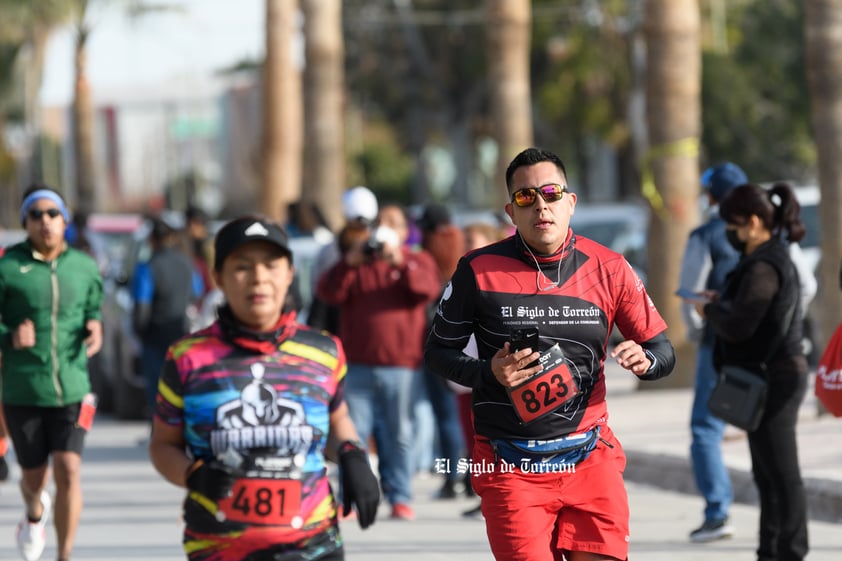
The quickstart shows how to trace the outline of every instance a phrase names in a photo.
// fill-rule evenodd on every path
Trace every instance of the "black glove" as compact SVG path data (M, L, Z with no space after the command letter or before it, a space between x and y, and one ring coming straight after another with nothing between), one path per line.
M216 459L207 461L200 459L194 462L187 471L186 486L189 490L197 492L215 501L225 498L230 494L234 483L238 477L233 469Z
M345 441L340 445L338 454L343 498L343 516L347 516L351 512L352 504L357 508L359 526L364 530L374 522L380 500L380 493L379 484L376 477L371 470L366 451L353 441Z

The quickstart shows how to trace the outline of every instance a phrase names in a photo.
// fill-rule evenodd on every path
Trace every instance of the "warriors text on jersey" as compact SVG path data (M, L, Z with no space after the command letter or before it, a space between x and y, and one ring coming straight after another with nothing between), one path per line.
M553 438L589 429L606 420L604 364L608 339L615 324L627 340L646 341L665 330L666 325L647 294L641 281L623 256L586 238L576 237L571 231L560 254L544 257L531 254L517 235L470 253L461 260L441 299L429 340L437 346L463 349L473 333L476 339L479 358L488 360L505 344L514 329L537 326L539 334L539 351L546 352L557 342L561 353L555 348L551 359L561 361L564 374L512 397L494 378L488 367L473 379L459 380L459 372L444 373L456 381L473 387L473 408L477 434L490 438ZM526 399L525 407L547 412L532 422L523 423L512 405L515 398Z
M269 555L286 552L285 560L310 560L342 547L336 520L336 506L328 482L323 452L328 437L330 413L342 403L343 378L346 371L344 352L337 339L296 324L270 354L255 351L226 336L219 322L172 345L159 384L157 416L167 424L183 427L187 447L194 458L217 459L234 466L242 473L230 498L213 501L196 492L189 492L184 509L185 528L184 547L190 560L225 561L275 558Z

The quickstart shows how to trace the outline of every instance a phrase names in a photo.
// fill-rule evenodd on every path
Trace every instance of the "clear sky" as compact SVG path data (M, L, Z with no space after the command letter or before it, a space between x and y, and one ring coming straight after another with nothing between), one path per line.
M133 20L129 18L121 2L93 0L90 20L93 25L88 45L88 75L94 97L160 84L165 81L171 85L194 83L215 70L234 64L244 59L262 57L264 50L264 0L147 0L148 4L179 6L179 11L152 12ZM55 32L48 45L41 99L44 105L67 104L72 97L73 71L73 30L68 27Z

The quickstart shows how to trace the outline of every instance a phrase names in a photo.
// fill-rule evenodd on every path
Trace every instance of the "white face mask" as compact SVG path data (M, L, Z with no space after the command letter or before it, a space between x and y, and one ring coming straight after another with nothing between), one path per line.
M706 193L699 196L698 202L698 206L701 214L704 215L708 212L711 207L709 197Z
M400 237L397 231L390 227L381 225L376 228L372 234L373 239L385 245L393 247L399 247L401 243Z

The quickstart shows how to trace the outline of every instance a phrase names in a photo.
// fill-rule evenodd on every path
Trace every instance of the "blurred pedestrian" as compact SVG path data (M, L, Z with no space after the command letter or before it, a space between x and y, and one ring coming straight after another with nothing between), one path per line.
M202 293L199 300L204 298L213 288L213 283L210 273L210 264L212 260L212 241L208 227L209 217L203 209L194 205L189 205L185 212L186 231L193 264L202 281Z
M215 238L214 280L227 300L214 324L181 340L170 348L161 377L149 453L156 470L173 484L188 489L184 505L184 550L189 560L239 561L244 560L332 561L344 558L335 502L327 476L325 456L338 460L346 515L355 507L362 529L374 522L380 496L377 482L343 401L346 369L343 347L338 339L297 323L295 311L286 311L287 293L294 277L293 257L285 231L278 225L260 216L243 216L224 225Z
M0 482L7 481L9 474L9 467L5 456L6 456L8 449L8 431L5 420L5 417L3 413L2 404L0 404Z
M312 291L313 295L307 319L308 325L326 330L333 334L339 334L339 307L328 304L321 299L316 291L316 286L320 277L329 269L342 259L349 249L357 245L357 240L370 237L370 227L377 218L378 204L376 197L371 190L363 186L356 186L344 192L341 200L343 215L345 222L334 239L324 243L317 254L313 268L313 282Z
M57 559L66 561L70 558L82 510L81 459L85 436L91 427L95 406L87 366L88 359L100 350L102 342L100 311L102 300L102 280L95 261L88 255L69 246L64 237L70 216L63 198L49 186L38 184L26 189L20 210L21 222L27 233L26 240L8 248L0 262L0 350L2 354L1 395L9 432L22 473L20 487L25 507L25 514L16 531L16 541L22 556L28 561L39 560L46 545L46 526L53 513L57 539ZM55 484L55 504L46 488L51 460Z
M298 200L288 205L288 213L289 217L285 229L290 238L310 236L323 243L327 243L333 239L333 235L327 225L327 221L319 205L315 201Z
M735 530L729 522L729 511L733 498L731 479L722 457L721 443L725 427L725 422L711 414L707 404L718 377L713 365L714 334L712 327L706 324L696 311L693 302L686 298L682 306L682 315L688 330L688 339L698 344L696 356L694 394L690 424L691 432L691 463L697 487L705 501L703 524L690 533L690 541L705 542L731 537ZM692 231L685 246L680 273L679 287L689 292L697 293L707 290L720 291L725 282L726 275L736 266L740 254L727 242L725 221L719 216L719 202L731 189L749 181L742 169L734 163L726 162L707 169L700 179L708 202L708 220Z
M725 364L741 366L766 377L768 384L767 402L759 427L748 434L753 473L760 500L759 544L756 557L763 561L801 561L808 552L806 498L798 461L796 429L799 408L806 392L808 369L802 346L802 323L800 319L800 294L798 272L790 257L788 244L803 239L805 230L800 218L800 208L793 191L787 184L778 183L768 190L754 184L745 184L731 190L720 203L720 215L726 223L726 238L741 256L738 265L728 277L720 292L706 291L712 302L697 305L697 309L714 331L716 339L713 361L717 371Z
M8 450L8 430L6 425L5 418L2 412L2 405L0 402L0 482L7 480L9 473L9 469L7 461L5 457ZM2 257L5 251L5 247L0 246L0 257ZM2 232L2 227L0 227L0 232ZM0 356L0 360L2 360L1 355Z
M454 224L449 210L443 204L431 203L424 207L422 213L416 222L421 235L421 247L431 255L437 266L442 290L448 282L465 250L464 232ZM422 369L423 391L416 392L416 400L425 395L432 409L436 440L438 446L437 453L448 460L455 466L463 453L464 441L459 423L459 414L455 395L444 379L424 367ZM455 470L444 473L445 481L436 496L441 499L455 499L458 493L457 484L463 477ZM436 301L432 301L428 307L428 325L431 325L435 312ZM416 445L425 445L416 440Z
M78 249L93 256L93 249L87 234L87 230L88 214L82 211L77 211L72 213L71 220L65 232L65 239L71 247Z
M375 228L367 238L362 238L347 251L342 259L320 277L316 292L326 303L339 306L339 334L349 360L346 392L350 414L364 443L373 434L377 446L382 489L392 508L391 517L410 521L416 517L410 503L412 498L411 479L413 380L420 376L423 342L427 327L426 306L438 296L440 288L438 269L428 252L414 250L405 244L408 233L408 219L403 209L395 204L380 207Z
M456 396L459 419L468 458L473 458L474 433L472 407L472 392L470 388L448 380L448 384L453 390ZM463 229L465 240L465 247L467 252L477 249L506 238L505 233L499 228L487 223L478 222L466 225ZM465 495L472 498L475 494L473 487L473 474L468 471L465 475ZM482 517L481 504L461 512L463 516L470 518ZM476 339L472 336L464 351L467 355L478 358Z
M705 500L703 524L690 533L690 541L701 543L732 537L735 528L729 523L729 510L733 497L730 476L722 457L721 444L725 428L725 422L712 415L707 405L718 377L713 364L714 332L696 311L695 303L686 298L681 311L688 329L688 339L698 344L696 359L696 371L691 419L691 460L697 487ZM726 277L735 267L741 255L727 241L725 221L719 216L719 203L734 188L749 181L739 166L729 161L709 168L702 174L701 183L706 193L708 205L708 221L691 232L684 250L679 287L689 293L698 293L708 290L719 292L724 285ZM817 282L798 243L794 241L787 244L790 256L797 269L800 291L799 318L804 319L808 307L817 292Z
M477 222L466 225L463 229L465 240L466 250L469 251L480 248L503 239L508 236L501 228L485 222Z
M674 350L665 335L666 326L640 281L623 256L577 234L569 227L578 197L569 191L564 165L556 154L531 147L514 157L506 172L506 188L511 202L504 207L517 228L515 235L470 253L461 261L442 297L425 349L425 364L442 376L472 388L475 437L472 465L482 470L473 480L481 502L492 552L497 560L628 559L629 509L622 475L626 456L608 424L604 364L609 356L643 381L669 375L674 365ZM615 323L626 338L611 351L606 348ZM478 358L469 357L463 350L473 334Z
M146 394L148 411L151 416L154 409L158 380L169 345L189 332L190 322L188 310L201 296L204 291L200 274L190 257L179 247L180 235L179 231L160 217L153 218L149 241L152 252L149 260L138 264L132 277L133 317L133 327L141 342L141 367L146 383Z

